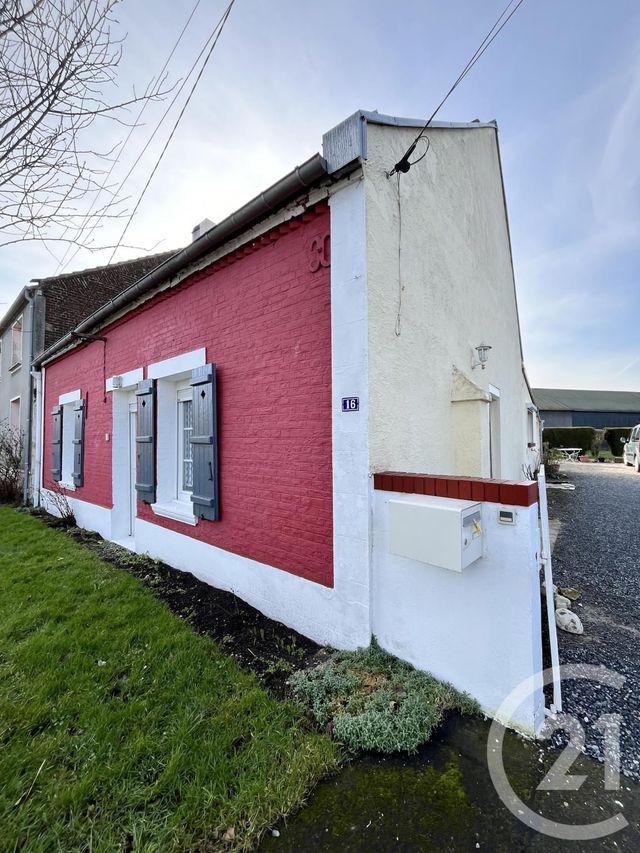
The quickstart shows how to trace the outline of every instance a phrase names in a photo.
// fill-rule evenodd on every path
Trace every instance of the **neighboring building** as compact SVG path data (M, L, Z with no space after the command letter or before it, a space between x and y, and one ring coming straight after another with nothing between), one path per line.
M495 124L437 124L429 128L430 154L399 179L385 175L410 144L422 122L358 112L323 137L323 157L317 154L101 308L36 360L45 390L40 469L44 491L63 488L80 524L138 552L144 552L236 594L268 614L320 642L346 649L368 644L373 633L386 649L470 692L493 714L510 690L542 668L537 483L520 481L537 433L536 413L523 371L516 296ZM538 729L544 717L543 692L538 688L507 718L529 732ZM484 368L478 362L478 347L491 346Z
M532 392L544 427L557 427L588 426L596 428L619 427L630 427L640 423L640 392L604 391L534 388Z
M7 420L13 426L20 429L25 437L31 433L32 393L31 361L77 325L82 319L174 253L166 252L115 264L36 280L22 289L0 322L0 422ZM29 451L24 460L29 462Z

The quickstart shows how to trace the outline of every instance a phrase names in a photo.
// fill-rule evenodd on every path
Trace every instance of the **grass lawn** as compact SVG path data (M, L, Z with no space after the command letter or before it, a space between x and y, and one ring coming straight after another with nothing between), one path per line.
M29 515L0 506L0 850L51 851L200 851L252 846L263 831L302 802L306 792L341 760L338 747L325 737L308 731L294 705L273 700L208 638L196 635L130 575L105 563L83 547Z

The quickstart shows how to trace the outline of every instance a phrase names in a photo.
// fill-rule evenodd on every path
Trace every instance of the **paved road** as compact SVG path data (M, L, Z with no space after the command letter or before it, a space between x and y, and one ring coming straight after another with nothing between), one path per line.
M624 773L640 780L640 475L621 465L562 464L562 471L576 487L575 491L549 491L549 516L561 523L553 554L554 582L559 586L573 586L582 592L574 608L583 621L585 632L581 637L558 631L561 663L605 665L626 678L622 690L598 687L587 681L573 681L564 685L564 710L582 719L587 737L587 754L602 760L602 738L593 731L592 724L602 713L621 714L621 763Z

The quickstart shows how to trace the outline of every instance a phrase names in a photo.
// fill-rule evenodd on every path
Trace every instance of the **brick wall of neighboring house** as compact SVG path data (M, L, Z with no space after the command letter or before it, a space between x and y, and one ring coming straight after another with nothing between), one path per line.
M48 348L96 310L133 283L158 266L175 252L169 251L111 265L39 280L45 291L46 303L46 312L44 338L44 349Z
M45 395L44 486L50 488L51 412L60 394L80 388L86 402L85 485L74 493L77 498L110 508L111 504L111 443L104 440L112 428L111 395L104 392L104 378L206 346L206 358L217 364L221 519L217 522L201 520L194 528L158 516L138 501L139 518L326 585L332 585L331 344L330 277L328 268L310 263L311 242L329 233L329 208L325 205L262 238L258 248L241 250L190 277L177 287L160 294L99 334L107 336L106 348L100 341L83 346L47 366Z

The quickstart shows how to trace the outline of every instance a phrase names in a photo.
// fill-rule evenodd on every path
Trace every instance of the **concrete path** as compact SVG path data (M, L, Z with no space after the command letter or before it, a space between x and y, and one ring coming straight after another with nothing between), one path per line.
M576 587L582 594L573 607L583 621L585 632L581 637L558 631L561 663L603 665L625 677L622 689L605 688L588 681L575 680L564 684L564 710L580 719L587 735L586 752L593 757L602 760L602 738L593 729L593 723L603 714L621 714L621 765L624 773L640 780L640 475L621 465L564 463L561 470L576 487L575 491L549 491L549 518L557 524L558 534L553 553L554 582L560 587Z

